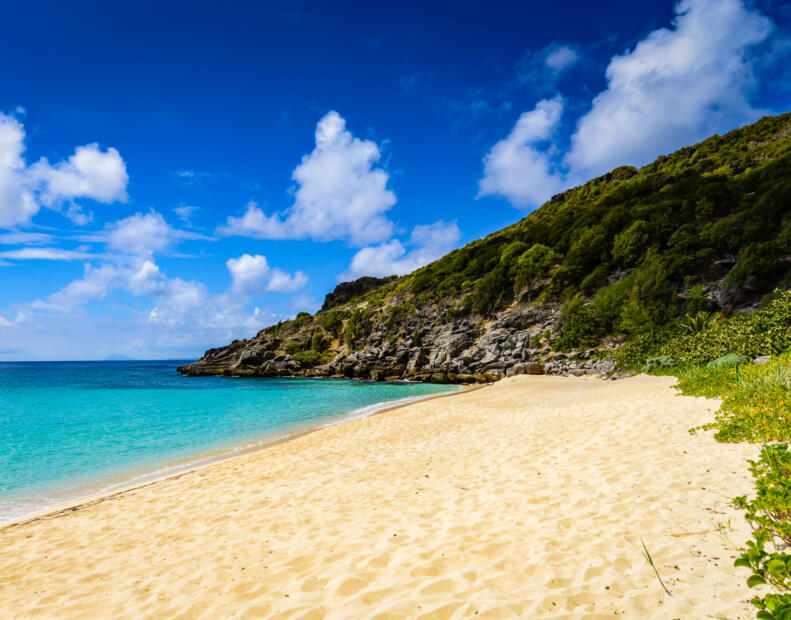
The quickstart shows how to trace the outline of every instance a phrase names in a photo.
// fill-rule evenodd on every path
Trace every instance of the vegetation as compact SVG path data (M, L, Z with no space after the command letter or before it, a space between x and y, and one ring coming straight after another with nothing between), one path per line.
M791 202L791 115L764 118L755 124L678 151L638 170L625 166L556 197L522 221L468 245L403 278L414 297L431 290L433 302L471 295L468 310L486 316L518 299L560 299L567 290L583 292L598 331L632 338L673 325L688 312L691 330L706 329L715 319L704 313L713 303L705 298L705 282L725 280L725 305L737 306L747 298L788 283L789 264L779 259L790 252L791 226L787 205Z
M755 480L755 497L748 500L746 496L734 498L734 504L746 511L746 518L753 528L753 539L747 543L747 547L735 562L735 566L749 568L752 574L747 580L748 587L768 584L776 591L761 597L754 597L751 601L759 610L756 616L762 620L788 620L791 616L791 555L787 551L791 545L791 454L786 444L764 445L758 461L750 461L750 470Z
M749 356L784 350L788 335L760 336L761 326L737 310L752 305L771 290L791 287L791 114L762 118L757 123L685 148L639 169L625 166L558 195L521 221L454 251L411 274L349 286L329 300L318 314L299 313L296 318L265 330L289 343L290 353L346 347L349 352L364 346L365 338L382 325L389 339L404 333L411 318L436 309L451 321L470 315L481 324L514 302L547 304L563 308L556 331L539 341L563 352L626 341L615 357L620 367L641 368L650 357L671 357L680 364L698 364L732 353ZM309 341L318 329L322 331L321 341Z

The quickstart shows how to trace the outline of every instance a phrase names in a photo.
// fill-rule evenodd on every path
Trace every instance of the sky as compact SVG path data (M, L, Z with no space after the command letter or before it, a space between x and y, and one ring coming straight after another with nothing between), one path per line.
M6 2L0 28L0 235L0 360L79 360L121 355L142 359L191 358L303 311L315 312L336 283L358 277L408 273L454 249L523 218L551 196L620 165L642 165L677 148L791 108L791 6L776 0L700 0L588 3L570 1L402 2L398 7L358 2L20 2Z

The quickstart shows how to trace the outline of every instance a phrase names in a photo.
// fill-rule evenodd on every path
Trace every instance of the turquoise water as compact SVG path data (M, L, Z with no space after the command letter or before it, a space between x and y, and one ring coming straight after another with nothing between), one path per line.
M257 379L212 377L188 378L175 372L179 362L138 362L0 363L0 523L153 472L163 473L174 467L214 453L250 445L301 428L319 426L371 413L380 403L453 391L454 387L425 384L401 384L322 379Z

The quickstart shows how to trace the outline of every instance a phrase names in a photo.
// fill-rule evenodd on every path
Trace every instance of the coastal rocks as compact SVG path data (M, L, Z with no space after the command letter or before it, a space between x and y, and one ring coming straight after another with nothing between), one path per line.
M350 343L339 337L341 328L330 334L325 331L323 356L332 358L328 361L292 352L302 343L308 342L319 327L319 321L279 331L277 326L265 329L248 341L235 341L226 347L211 349L198 361L178 368L184 375L211 375L277 377L300 376L350 378L378 381L389 380L405 380L447 383L491 382L507 376L522 374L594 375L611 378L616 364L596 349L567 352L553 351L550 344L557 333L558 304L547 302L514 305L498 313L487 322L468 315L450 321L441 309L430 305L408 316L398 325L388 326L386 320L372 324L367 334ZM352 293L339 285L328 303ZM356 281L353 286L365 288L369 283Z

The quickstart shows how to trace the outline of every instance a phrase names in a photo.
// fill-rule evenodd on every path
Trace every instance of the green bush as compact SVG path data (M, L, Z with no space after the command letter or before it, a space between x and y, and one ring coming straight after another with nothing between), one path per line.
M645 254L650 238L650 231L648 223L643 220L636 220L631 226L616 236L613 243L612 256L616 261L624 265L632 265L637 263L639 259Z
M329 362L333 358L332 354L324 353L314 350L308 350L306 351L299 351L292 356L294 359L304 365L311 366Z
M737 567L745 567L752 571L746 583L750 587L767 584L777 592L754 598L750 602L760 610L756 616L763 620L787 620L791 616L791 555L787 551L791 543L791 454L786 444L763 445L759 459L750 462L750 470L755 482L755 497L748 500L746 496L734 498L734 505L746 511L745 517L753 529L753 539L747 543L747 548L733 564Z
M562 307L559 317L559 322L561 326L561 336L552 344L557 351L570 351L577 348L584 348L596 346L599 342L597 334L594 313L584 297L576 295Z
M546 276L551 268L560 262L561 258L560 254L545 245L540 243L536 243L518 257L515 265L511 268L515 281L515 286L518 290L528 283L536 279Z
M323 328L332 334L337 337L343 324L343 319L345 314L343 311L336 309L331 309L327 314L322 317L321 322Z
M791 290L778 293L766 307L751 314L738 314L723 322L717 323L708 330L689 335L685 334L676 337L662 347L662 353L673 357L681 364L698 364L707 362L731 353L753 358L763 355L777 354L791 348Z
M318 352L321 352L325 350L329 343L326 340L323 333L319 330L316 330L313 334L311 340L311 349Z
M311 314L307 312L299 312L293 321L293 326L299 328L304 326L310 323L313 318Z

